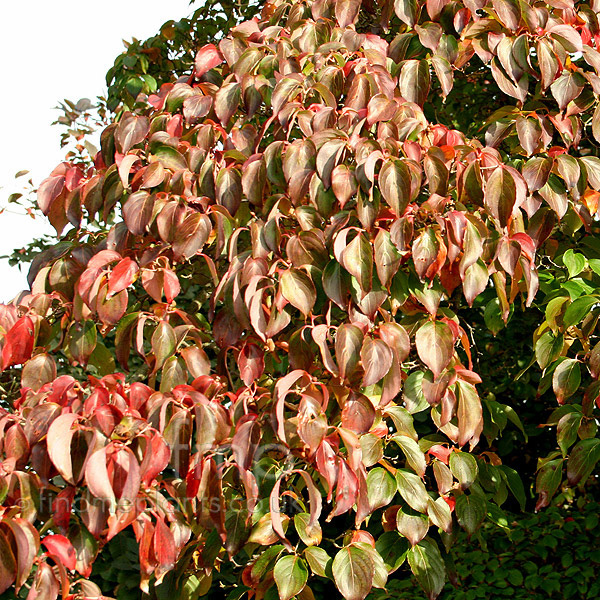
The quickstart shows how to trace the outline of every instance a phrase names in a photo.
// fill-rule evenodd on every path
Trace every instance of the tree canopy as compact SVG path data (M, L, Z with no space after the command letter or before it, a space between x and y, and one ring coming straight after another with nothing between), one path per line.
M0 309L1 368L6 390L0 409L2 468L0 476L0 589L33 598L116 596L93 567L110 557L115 543L132 541L139 567L136 584L149 597L307 599L336 591L347 600L362 600L407 564L430 599L438 596L453 573L451 548L460 528L471 538L486 520L509 528L504 509L544 509L557 494L566 502L581 494L600 457L597 423L600 392L600 345L596 331L600 310L600 244L598 236L600 93L598 2L499 0L382 0L277 0L264 4L258 16L233 25L259 10L255 5L225 13L218 30L195 52L194 24L222 9L210 3L181 30L163 28L164 39L133 45L111 71L110 120L92 164L75 152L39 186L37 203L56 231L56 243L33 258L27 291Z

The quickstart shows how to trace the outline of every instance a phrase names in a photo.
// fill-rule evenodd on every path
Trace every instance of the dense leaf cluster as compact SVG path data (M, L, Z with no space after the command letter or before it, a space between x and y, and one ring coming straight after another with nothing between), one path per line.
M431 599L445 587L447 554L460 527L471 537L486 520L504 523L503 503L525 506L529 498L517 470L513 444L538 426L556 425L558 449L540 453L537 474L538 509L589 477L600 457L596 423L600 392L600 350L595 331L599 316L600 250L596 235L600 174L594 139L600 137L597 6L563 0L532 4L510 0L358 2L278 0L195 54L193 74L154 90L129 89L135 102L104 130L93 168L77 161L60 164L38 189L38 203L61 239L32 262L29 291L0 309L1 368L13 378L20 374L21 393L7 400L0 416L1 444L0 591L13 587L30 597L97 596L103 591L88 578L119 536L136 536L141 588L148 595L190 598L219 593L233 579L231 598L308 598L336 587L346 600L362 600L406 562ZM523 335L532 351L510 387L501 371L515 366L510 356L494 364L498 337ZM490 92L490 105L471 120L484 127L478 138L455 104L472 86ZM531 405L538 402L559 404L551 415Z

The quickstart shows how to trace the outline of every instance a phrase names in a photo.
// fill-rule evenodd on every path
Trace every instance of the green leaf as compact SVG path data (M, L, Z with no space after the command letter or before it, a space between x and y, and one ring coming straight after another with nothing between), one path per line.
M408 168L402 160L391 158L383 164L380 171L378 181L380 190L382 195L390 207L398 217L402 216L410 200L411 186L410 173ZM380 276L383 285L386 285L387 277L385 282Z
M561 404L568 398L572 396L579 388L581 381L581 374L579 361L575 359L565 359L558 365L554 371L552 381L553 389L557 397L558 402Z
M584 295L578 298L568 305L563 318L564 327L567 328L579 324L584 317L590 312L593 306L599 304L600 300L597 296Z
M507 484L512 494L519 503L521 510L525 510L526 498L523 483L517 471L505 465L500 465L498 468L506 479Z
M332 569L334 580L339 591L346 600L363 600L372 588L375 566L372 558L368 552L354 544L350 544L339 551L336 555L333 561Z
M396 443L401 449L406 457L408 465L421 477L424 475L426 467L425 455L415 440L402 434L395 434L390 439Z
M84 365L91 355L95 348L97 343L97 331L95 323L90 320L86 320L81 323L77 322L73 323L69 330L69 350L74 360Z
M427 538L422 541L408 552L408 561L412 571L420 585L422 586L430 600L434 600L441 592L444 586L446 577L446 572L444 563L436 543L432 540Z
M470 537L478 529L486 515L486 503L485 499L478 495L472 494L469 495L463 494L456 499L455 512L459 523L465 530Z
M587 479L594 469L600 457L600 439L596 438L589 438L580 441L573 449L567 463L567 477L570 484L574 485Z
M560 357L564 346L564 339L562 334L554 335L551 331L547 331L539 337L535 344L535 353L536 359L540 367L544 369Z
M332 578L332 573L331 571L332 567L333 559L329 556L325 550L317 546L310 546L304 550L304 555L313 573L318 576Z
M280 558L274 566L273 574L279 593L280 600L288 600L301 592L305 587L308 577L308 570L303 560L299 557L295 555L288 555Z
M369 471L367 477L367 492L370 507L372 511L382 507L388 506L391 502L396 493L397 489L396 482L393 476L385 469L377 466Z
M416 475L410 471L403 469L396 470L396 482L399 493L409 506L418 512L423 513L427 513L428 501L429 497L423 481Z
M395 531L388 531L380 535L375 543L377 551L382 558L389 573L392 573L402 565L406 559L409 547L407 540L403 538Z
M569 274L569 278L575 277L584 270L587 266L587 261L584 255L576 252L575 253L573 249L569 249L563 254L562 259L563 263L567 269Z
M302 512L294 515L294 525L300 538L307 546L318 545L322 539L322 532L321 527L318 521L312 526L309 525L310 519L310 514Z
M311 312L316 300L316 290L312 281L308 275L299 269L291 268L281 274L280 279L281 292L285 299L307 317Z
M449 465L453 475L460 482L462 490L469 488L476 480L478 473L478 467L476 458L471 454L464 452L454 452L450 454L449 461Z
M563 455L566 457L568 450L573 444L577 440L579 428L583 419L583 415L577 411L573 411L562 416L559 421L557 427L557 441Z

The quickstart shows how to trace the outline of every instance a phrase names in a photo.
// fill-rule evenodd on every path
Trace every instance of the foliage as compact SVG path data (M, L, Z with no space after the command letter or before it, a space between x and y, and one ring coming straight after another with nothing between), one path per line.
M347 600L362 600L406 562L430 599L444 589L449 551L460 527L472 537L485 522L507 523L502 506L526 508L531 499L528 477L536 473L537 508L546 507L557 493L568 499L590 477L600 456L596 422L600 391L600 348L595 331L600 312L600 252L597 217L600 182L598 85L597 6L561 0L536 5L508 0L359 2L278 0L195 55L193 75L163 85L146 98L128 90L135 102L104 130L92 169L79 157L59 165L38 189L38 205L57 231L57 244L35 257L29 274L31 290L0 310L3 379L0 550L0 589L47 598L127 593L125 583L114 593L114 573L101 568L135 537L141 590L150 597L309 598L339 592ZM533 432L537 443L523 446Z
M478 598L514 598L518 600L536 598L597 598L600 593L597 571L600 559L597 541L600 532L598 515L599 505L595 502L588 502L570 510L560 510L554 507L535 515L531 515L524 519L521 515L511 515L510 533L496 525L488 524L479 531L479 544L467 540L466 535L461 534L452 551L456 558L456 587L448 586L440 596L441 600L474 600ZM419 600L426 597L416 590L410 579L395 578L389 581L387 593L374 591L372 600L383 600L387 598L403 598L407 600Z

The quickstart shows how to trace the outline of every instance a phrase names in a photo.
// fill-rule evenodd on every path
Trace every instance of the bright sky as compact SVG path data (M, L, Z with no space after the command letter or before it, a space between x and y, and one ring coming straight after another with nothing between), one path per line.
M99 3L79 0L30 0L26 2L0 0L0 21L3 25L0 40L3 85L0 97L0 113L2 117L2 142L0 146L0 208L7 208L6 199L13 192L22 190L19 181L13 178L17 171L28 169L36 187L63 158L59 144L60 128L50 126L60 113L52 108L65 98L76 101L84 96L92 99L105 93L105 74L124 47L122 39L145 39L156 33L166 20L183 18L192 12L189 0L103 0ZM5 255L45 232L53 231L47 223L16 212L13 204L0 215L0 255ZM20 290L27 288L26 273L10 267L5 259L0 259L0 302L11 300Z

